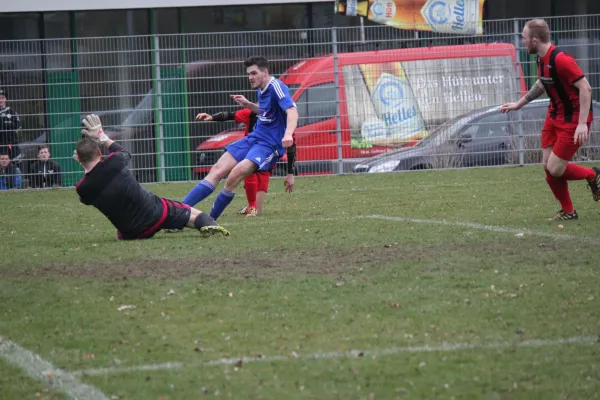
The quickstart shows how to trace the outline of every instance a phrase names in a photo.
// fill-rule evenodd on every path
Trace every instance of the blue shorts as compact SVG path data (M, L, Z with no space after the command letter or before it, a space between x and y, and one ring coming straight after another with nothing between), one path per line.
M279 160L280 159L280 155L278 151L267 144L260 143L255 139L247 136L225 147L225 150L231 154L238 163L245 159L249 160L256 164L258 168L257 171L270 171Z

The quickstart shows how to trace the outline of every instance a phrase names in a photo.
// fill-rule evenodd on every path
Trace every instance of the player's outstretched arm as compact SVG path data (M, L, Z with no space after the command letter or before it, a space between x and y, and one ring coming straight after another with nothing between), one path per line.
M520 109L527 104L541 96L545 91L544 87L540 80L538 79L533 86L527 93L527 94L520 99L517 103L509 103L505 104L501 107L500 111L505 113L511 111Z
M99 143L111 153L119 152L123 157L124 161L126 164L130 161L131 157L130 153L125 148L108 137L103 131L101 120L97 115L92 114L87 116L82 122L85 127L81 132L83 135L92 139Z
M259 110L258 104L254 103L253 103L248 100L242 95L231 95L231 97L236 103L242 107L244 107L250 109L253 113L258 114Z
M195 120L200 121L216 121L221 122L235 120L235 113L233 112L217 112L219 113L212 114L204 113L200 113L196 116Z

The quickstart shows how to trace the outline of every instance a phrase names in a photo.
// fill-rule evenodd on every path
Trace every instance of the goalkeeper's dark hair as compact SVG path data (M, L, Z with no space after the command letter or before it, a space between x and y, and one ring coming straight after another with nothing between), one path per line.
M266 70L270 70L270 64L268 60L264 57L260 56L253 56L248 58L244 61L244 65L247 69L248 68L255 65L262 71Z
M82 163L86 163L93 160L94 158L98 156L99 145L93 140L89 138L85 138L80 140L77 144L76 150L78 155L79 159Z

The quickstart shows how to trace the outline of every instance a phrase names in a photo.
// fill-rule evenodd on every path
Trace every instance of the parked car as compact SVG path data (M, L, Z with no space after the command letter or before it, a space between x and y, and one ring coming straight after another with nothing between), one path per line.
M519 136L517 120L518 112L499 113L500 105L478 109L445 122L428 137L412 148L396 150L374 157L366 159L352 169L357 173L371 173L407 170L504 165L518 163ZM539 138L549 105L549 99L539 99L528 104L522 109L523 147L530 162L539 162L541 155ZM595 118L592 132L600 130L600 103L594 101L593 110ZM600 142L596 135L592 135L591 144L595 149Z

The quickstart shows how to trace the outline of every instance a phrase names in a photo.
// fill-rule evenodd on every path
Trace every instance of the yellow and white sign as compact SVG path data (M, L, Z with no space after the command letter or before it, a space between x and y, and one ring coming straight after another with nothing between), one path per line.
M357 16L363 16L374 22L399 29L429 31L456 34L482 34L483 7L485 0L337 0L335 6L336 13L352 17Z

